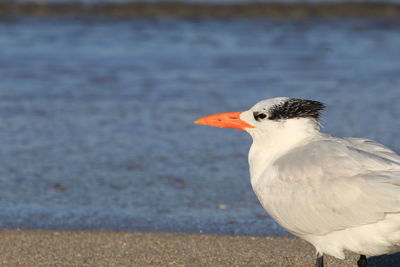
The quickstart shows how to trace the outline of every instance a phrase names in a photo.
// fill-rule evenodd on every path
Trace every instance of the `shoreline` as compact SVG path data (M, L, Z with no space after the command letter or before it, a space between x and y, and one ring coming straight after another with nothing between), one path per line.
M161 2L145 3L147 2L121 3L104 3L94 4L72 3L35 3L31 2L21 3L4 2L0 4L0 17L17 17L21 16L42 17L67 17L96 16L120 18L152 18L165 17L188 18L260 18L264 17L293 19L304 18L332 18L336 17L343 18L359 17L364 18L400 18L400 4L367 2L359 3L267 3L235 3L229 4L207 3Z
M0 230L0 263L4 266L34 266L35 264L65 266L197 266L247 266L296 267L314 266L315 258L315 252L313 247L305 241L296 238L278 237L264 237L170 233L119 232L105 231L32 230ZM396 267L400 258L400 253L389 256L374 257L369 260L369 267ZM332 266L355 267L358 255L348 254L346 260L342 261L329 256L325 257L326 267Z

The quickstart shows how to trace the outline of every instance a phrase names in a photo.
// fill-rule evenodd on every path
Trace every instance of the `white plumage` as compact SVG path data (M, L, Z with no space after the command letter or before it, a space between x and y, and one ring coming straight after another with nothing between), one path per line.
M343 259L345 250L368 256L380 255L400 251L400 156L391 150L380 144L370 140L354 138L339 138L319 132L319 111L324 107L320 102L297 99L283 98L275 98L259 102L249 110L240 113L239 120L249 126L243 127L254 139L249 154L249 161L252 186L261 204L279 224L293 234L306 240L315 246L319 256L326 254ZM359 262L359 266L367 266L363 263ZM231 127L222 125L212 125L222 127ZM323 264L317 262L317 266L323 266Z

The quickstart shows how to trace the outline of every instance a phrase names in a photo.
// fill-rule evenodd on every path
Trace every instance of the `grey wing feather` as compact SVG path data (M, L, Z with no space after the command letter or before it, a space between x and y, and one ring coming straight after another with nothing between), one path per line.
M277 182L268 190L270 203L268 209L273 217L286 228L294 233L301 234L313 233L322 234L342 229L376 222L385 218L386 213L400 213L400 157L394 152L377 143L368 140L358 139L343 139L330 137L295 149L275 162L274 167L278 174Z
M396 162L400 164L400 156L390 149L381 144L369 139L353 138L344 138L341 140L343 140L351 144L352 147L365 151L369 151L369 153L374 153L374 154L379 156Z

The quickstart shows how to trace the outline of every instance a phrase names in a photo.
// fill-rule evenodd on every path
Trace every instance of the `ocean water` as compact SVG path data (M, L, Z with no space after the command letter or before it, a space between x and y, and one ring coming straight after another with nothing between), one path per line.
M125 20L75 19L25 19L0 21L0 157L0 228L106 229L143 231L170 231L268 235L285 235L285 231L275 224L259 204L250 186L247 159L251 139L245 132L194 125L193 121L205 115L222 112L245 110L261 99L282 96L316 99L327 104L328 108L323 115L323 131L337 135L372 138L399 152L400 108L400 20L333 19L279 20L260 19L256 20L177 20L169 19Z

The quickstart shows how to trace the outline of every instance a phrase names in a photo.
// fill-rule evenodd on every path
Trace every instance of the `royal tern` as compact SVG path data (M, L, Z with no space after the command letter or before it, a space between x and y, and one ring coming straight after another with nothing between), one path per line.
M273 219L289 232L311 243L316 249L317 258L316 267L322 267L324 253L344 260L346 250L361 254L357 264L361 267L367 266L367 256L373 256L392 253L400 251L400 156L381 144L370 140L357 138L339 138L320 132L319 120L321 111L326 106L318 101L281 97L261 101L246 111L217 114L200 118L196 123L212 126L244 130L251 135L253 140L248 156L252 187L260 202Z

